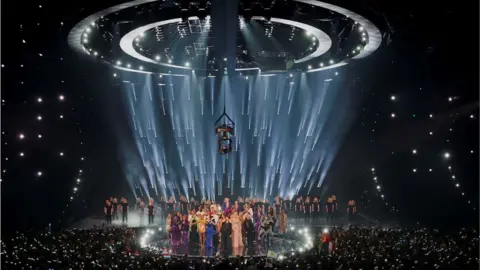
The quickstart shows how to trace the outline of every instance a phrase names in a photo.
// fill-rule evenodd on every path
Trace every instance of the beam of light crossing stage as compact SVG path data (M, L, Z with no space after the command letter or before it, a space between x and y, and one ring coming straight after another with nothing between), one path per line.
M335 76L335 80L324 81L333 74L325 73L309 73L297 74L291 77L287 73L274 76L248 76L232 75L211 77L199 77L194 74L183 77L168 77L164 85L159 85L151 75L128 74L132 76L145 77L143 84L124 83L125 106L129 119L131 134L122 134L121 148L125 173L130 184L136 195L178 197L182 195L222 200L226 193L233 193L237 196L259 197L271 199L276 195L291 196L304 188L308 192L321 185L349 127L351 115L349 89L342 89L341 76ZM226 101L226 112L235 122L234 151L226 155L219 155L213 124L223 110L224 101ZM213 86L217 83L221 85L218 90Z

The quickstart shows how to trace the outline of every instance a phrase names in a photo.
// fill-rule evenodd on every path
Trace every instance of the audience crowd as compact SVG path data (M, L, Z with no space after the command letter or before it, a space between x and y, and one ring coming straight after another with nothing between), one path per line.
M307 250L290 251L284 254L273 254L277 258L265 257L237 257L227 258L219 257L201 258L181 257L165 257L158 250L142 249L138 243L138 234L143 228L110 228L86 230L70 229L54 233L49 232L35 233L17 233L1 242L1 269L317 269L321 270L334 269L344 270L357 269L479 269L478 231L471 229L462 229L450 235L445 235L436 230L418 229L379 229L354 227L348 229L334 228L329 232L319 233L316 238L314 248Z

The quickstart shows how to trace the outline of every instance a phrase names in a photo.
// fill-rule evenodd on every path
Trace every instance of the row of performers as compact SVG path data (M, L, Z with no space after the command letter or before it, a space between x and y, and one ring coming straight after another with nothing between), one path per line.
M259 208L255 211L247 204L241 212L234 208L226 212L214 207L200 211L191 210L188 214L183 214L179 212L175 212L167 214L166 223L166 228L169 238L171 244L173 248L180 246L192 248L217 248L225 255L230 255L232 250L234 251L241 249L246 245L248 253L252 254L254 242L258 244L262 242L268 247L270 243L270 237L273 233L273 229L278 219L279 233L285 233L287 228L287 214L281 209L277 218L272 207L266 215Z
M278 216L281 210L289 214L291 218L303 218L308 221L312 218L316 218L320 216L322 207L318 197L313 197L312 201L308 195L303 201L302 196L297 197L294 203L288 196L284 201L280 197L276 197L272 207L268 200L252 199L239 197L232 203L227 196L221 206L213 201L205 200L198 202L192 197L189 202L184 195L180 197L180 202L177 204L172 196L167 202L162 195L159 202L160 215L165 218L169 214L171 214L176 211L187 216L192 210L196 212L203 211L208 211L212 208L224 209L225 214L233 208L238 212L243 212L245 207L266 212L271 208L275 216ZM105 210L107 217L107 224L109 216L118 219L118 212L122 212L122 218L124 222L128 220L128 203L126 199L122 198L119 204L116 198L113 197L106 201ZM139 212L142 218L146 208L148 209L149 223L153 223L154 202L151 197L146 205L141 198L137 198L135 206L135 210ZM333 219L338 212L338 202L335 194L327 199L324 210L328 219ZM347 214L350 216L356 214L357 211L354 199L347 202Z

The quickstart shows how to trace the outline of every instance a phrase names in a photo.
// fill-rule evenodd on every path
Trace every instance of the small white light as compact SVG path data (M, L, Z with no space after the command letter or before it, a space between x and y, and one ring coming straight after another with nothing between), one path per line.
M381 189L380 185L377 185L376 189L377 187L377 190L379 190Z
M123 63L121 61L117 61L116 64L116 65L120 65L119 66Z
M37 176L42 176L42 172L40 171L38 171L37 174Z
M77 190L76 186L75 188L74 186L73 191L76 192Z
M225 61L227 61L227 58L222 59Z
M81 181L82 180L78 178L77 181L77 183L80 183Z
M63 95L60 95L59 98L59 100L63 101L65 98Z
M371 168L371 171L374 172L375 170L375 168Z
M329 59L329 64L334 64L334 60L332 58L330 61Z
M391 98L392 101L395 101L396 100L396 96L392 95Z
M115 73L114 72L113 77L117 77L117 74Z
M21 133L18 135L19 139L24 139L25 138L24 134Z
M185 66L190 67L190 63L188 61L187 63L186 61Z
M127 68L131 68L131 64L127 64Z
M413 149L412 152L413 154L417 154L417 150L415 149Z
M25 153L21 152L18 154L22 157L25 155L23 154Z
M391 116L391 118L395 118L396 117L395 113L392 113Z
M139 70L143 70L143 66L139 66Z
M450 96L448 99L449 102L452 102L453 100L452 96L451 98Z
M323 62L319 63L320 68L321 67L325 66L324 65Z
M62 156L65 154L62 152L60 152L59 155Z
M63 115L60 115L60 119L63 119Z
M455 186L458 188L460 186L458 182Z
M308 67L309 70L313 68L312 67L310 64Z
M172 62L171 58L170 60L169 58L168 63L171 64Z
M41 121L42 119L43 118L39 115L38 117L37 115L37 120Z
M39 134L37 136L39 139L43 137L41 136L43 135Z
M450 154L448 152L444 154L444 156L446 159L450 158Z
M414 167L413 172L416 172L418 170L415 168Z
M161 59L162 58L158 55L156 55L155 58L156 61L160 61Z
M433 132L429 132L429 135L433 135Z
M42 98L37 98L37 102L40 103L43 101Z
M338 76L338 72L335 72L335 75Z

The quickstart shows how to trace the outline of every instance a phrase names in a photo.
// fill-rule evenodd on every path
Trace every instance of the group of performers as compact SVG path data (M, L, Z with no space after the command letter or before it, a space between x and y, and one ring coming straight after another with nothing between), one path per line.
M186 196L180 196L178 203L173 196L166 200L164 196L160 196L157 206L159 216L162 220L166 220L169 215L171 217L175 213L182 215L181 221L184 215L189 216L192 212L199 213L205 212L206 208L209 212L212 206L221 208L228 213L234 210L237 213L243 213L247 207L252 210L251 219L255 213L273 213L273 217L278 218L282 212L291 219L298 221L302 220L306 223L314 221L323 216L326 217L327 222L332 222L339 215L338 201L335 194L327 198L323 208L318 196L297 196L293 201L287 196L284 200L279 196L275 197L274 202L270 203L267 199L249 198L238 197L233 203L230 198L224 198L223 204L221 205L207 199L198 201L193 198L187 199ZM106 216L107 224L111 224L112 219L119 220L119 213L122 213L122 222L128 222L128 203L126 198L122 198L118 204L117 198L111 197L105 204L104 211ZM141 198L137 198L135 206L135 210L140 216L140 220L142 223L146 212L148 216L148 224L153 224L155 215L155 203L151 197L146 205ZM354 200L349 200L347 204L347 213L350 222L357 213L356 205Z
M280 234L286 232L287 226L287 215L281 208L277 214L273 208L266 208L258 206L255 209L250 203L236 202L232 205L229 199L225 199L222 205L207 200L202 204L195 204L191 208L184 195L180 199L180 209L169 212L173 207L167 206L166 228L169 238L171 246L175 249L180 246L196 249L217 250L225 255L231 255L233 250L233 255L241 255L244 248L246 248L246 252L253 255L255 248L259 245L266 245L268 249L275 224L278 224ZM172 204L172 197L167 204Z

